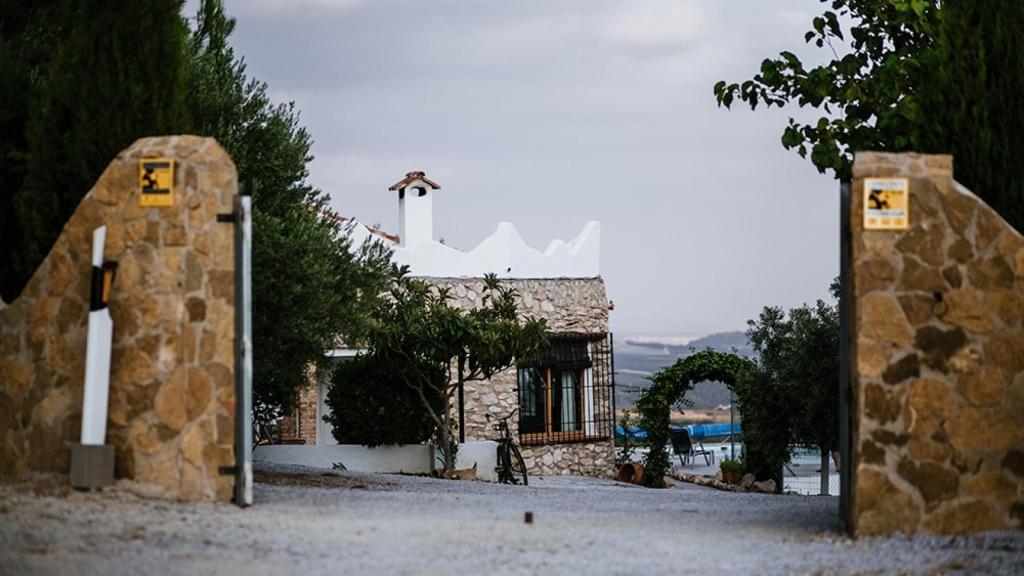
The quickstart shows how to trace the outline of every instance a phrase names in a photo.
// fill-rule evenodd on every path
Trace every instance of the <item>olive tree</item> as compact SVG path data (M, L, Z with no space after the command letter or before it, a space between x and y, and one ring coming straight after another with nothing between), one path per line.
M456 420L453 414L453 398L466 382L487 379L515 364L516 360L529 360L546 344L546 323L542 319L524 318L518 312L516 291L501 284L493 274L485 277L480 307L466 310L453 306L449 288L430 284L423 280L410 277L404 267L395 271L393 282L386 296L379 298L370 313L372 324L368 332L366 354L373 359L378 378L399 383L411 391L419 401L419 406L434 423L435 440L442 451L444 469L453 469L457 443L455 439Z
M749 321L747 335L758 356L759 382L742 405L744 416L744 435L788 436L784 442L766 442L766 446L787 447L781 461L789 460L788 445L793 444L819 448L825 453L837 451L838 447L839 417L839 316L837 303L819 300L813 305L805 305L785 311L777 307L765 307L757 319ZM748 411L765 410L774 418L769 426L757 431L747 428ZM833 282L831 289L834 298L838 296L838 282ZM778 456L767 459L773 465L782 465ZM772 448L763 452L779 451Z
M275 104L270 97L268 85L249 76L243 58L235 53L229 41L236 22L225 13L222 0L201 0L186 49L186 78L189 92L188 109L194 133L215 137L231 156L237 168L240 182L253 197L253 302L254 364L253 397L257 420L270 419L293 408L300 388L308 385L309 366L325 364L325 354L341 339L357 346L366 331L368 302L387 286L391 252L383 243L371 242L354 247L347 232L328 209L329 195L309 185L308 175L312 141L293 104Z

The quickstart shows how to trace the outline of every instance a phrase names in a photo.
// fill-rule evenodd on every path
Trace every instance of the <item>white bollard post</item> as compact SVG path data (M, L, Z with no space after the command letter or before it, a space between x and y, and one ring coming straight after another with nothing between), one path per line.
M112 340L112 321L107 304L115 263L103 263L106 227L102 226L94 230L92 252L92 276L90 288L90 308L88 325L81 435L80 443L72 445L71 457L70 484L79 489L101 488L114 482L114 446L105 445L106 428L108 413L109 382Z
M90 298L85 374L81 437L81 445L103 445L105 441L108 406L110 365L112 336L112 321L107 307L106 298L109 287L103 269L103 257L106 227L102 226L94 230L92 257L92 288Z

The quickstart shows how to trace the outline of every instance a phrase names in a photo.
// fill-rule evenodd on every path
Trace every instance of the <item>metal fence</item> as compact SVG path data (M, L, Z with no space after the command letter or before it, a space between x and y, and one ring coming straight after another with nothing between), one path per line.
M821 450L797 446L793 448L791 461L783 467L783 492L807 495L827 495L838 496L840 492L840 479L839 470L830 454L826 453L823 460Z
M535 362L518 368L519 428L519 443L526 445L611 440L614 426L614 390L612 361L613 349L610 334L553 333L548 335L550 346L539 354Z

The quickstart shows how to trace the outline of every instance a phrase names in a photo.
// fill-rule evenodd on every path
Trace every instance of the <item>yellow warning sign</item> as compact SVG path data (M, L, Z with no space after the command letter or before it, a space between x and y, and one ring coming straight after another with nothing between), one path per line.
M864 230L896 230L907 229L909 224L909 180L905 178L865 178L864 183Z
M174 158L143 158L139 164L140 206L149 207L168 207L173 205L174 189Z

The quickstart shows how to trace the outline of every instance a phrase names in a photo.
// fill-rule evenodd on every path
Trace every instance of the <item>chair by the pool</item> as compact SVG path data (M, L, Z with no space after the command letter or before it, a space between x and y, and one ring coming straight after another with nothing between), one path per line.
M684 428L670 428L670 433L673 451L674 454L679 458L681 466L685 466L692 457L695 461L696 456L703 456L706 465L710 465L714 463L714 453L705 449L702 443L698 442L696 448L692 441L688 430Z

